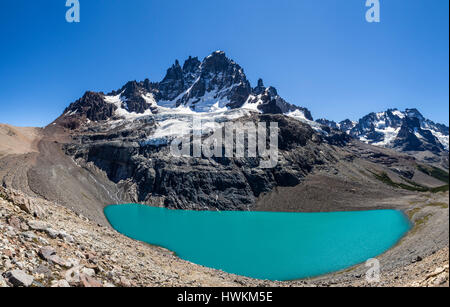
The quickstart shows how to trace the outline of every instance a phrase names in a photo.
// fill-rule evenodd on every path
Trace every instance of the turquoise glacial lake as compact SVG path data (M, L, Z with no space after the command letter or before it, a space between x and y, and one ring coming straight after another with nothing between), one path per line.
M261 279L285 281L312 277L338 271L364 262L383 253L392 247L410 230L411 224L405 215L400 211L384 210L356 212L310 213L237 212L183 211L129 204L109 206L105 209L105 214L111 225L119 232L133 239L164 247L176 253L178 257L197 264L235 274Z

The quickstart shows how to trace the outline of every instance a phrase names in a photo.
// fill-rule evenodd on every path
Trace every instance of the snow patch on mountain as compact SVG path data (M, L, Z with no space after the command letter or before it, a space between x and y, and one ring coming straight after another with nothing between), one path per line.
M263 103L263 102L261 98L262 95L256 95L258 96L253 95L250 95L246 102L243 104L241 108L244 109L250 110L255 112L262 113L259 109L259 105L260 107Z
M154 146L161 146L167 144L174 139L195 133L201 128L201 134L207 134L221 126L218 126L222 123L233 121L240 118L251 115L251 111L243 109L225 110L219 110L215 112L194 112L189 107L181 106L174 109L161 109L159 113L151 116L151 118L156 122L156 129L152 136L141 143L141 146L145 146L149 145Z
M443 133L433 130L429 130L439 141L444 147L448 152L449 150L449 135L444 135Z
M402 119L405 118L405 114L397 110L396 110L391 113L396 116L397 116Z
M384 128L386 129L375 129L375 131L383 135L383 141L371 143L371 141L366 139L366 143L370 143L375 146L386 147L391 147L400 132L400 128L386 127Z
M290 117L307 124L315 131L324 135L328 135L328 131L327 133L324 129L323 131L322 125L314 121L308 120L305 114L305 113L299 110L294 110L296 111L289 112L285 114L286 116Z
M221 90L216 87L211 91L205 93L205 95L200 98L190 98L186 104L184 104L188 106L194 110L198 112L209 112L214 111L218 109L227 109L227 106L230 102L226 96L229 91L237 85L232 86Z

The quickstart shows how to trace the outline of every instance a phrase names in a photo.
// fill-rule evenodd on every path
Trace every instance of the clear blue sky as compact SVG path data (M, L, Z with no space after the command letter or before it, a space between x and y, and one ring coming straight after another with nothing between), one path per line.
M190 55L204 57L215 50L223 50L243 67L253 86L260 76L266 84L275 86L283 97L293 103L310 108L315 118L323 117L335 120L356 119L372 111L379 111L393 107L401 108L415 107L432 120L449 124L449 0L381 0L381 24L370 24L365 21L365 0L166 0L81 0L81 24L68 24L65 20L65 0L0 0L0 122L24 126L43 126L58 117L67 105L80 97L87 90L107 92L120 87L127 81L148 79L159 82L175 59L182 61Z

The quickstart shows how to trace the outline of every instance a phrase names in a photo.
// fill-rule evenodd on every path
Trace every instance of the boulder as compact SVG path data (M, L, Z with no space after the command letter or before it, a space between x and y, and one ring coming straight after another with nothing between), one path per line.
M76 267L71 268L73 269L68 270L64 273L64 277L67 282L71 285L77 286L80 282L80 271L81 267L79 266Z
M45 231L45 232L50 238L55 239L58 237L59 233L59 232L51 228L47 228Z
M83 287L89 288L93 287L94 288L98 288L103 286L103 284L99 281L85 274L80 274L80 278L81 284Z
M19 218L15 216L13 216L8 219L8 223L10 226L15 228L16 229L21 229L21 222Z
M6 272L6 277L11 284L16 287L27 287L31 286L34 280L34 278L23 271L21 270L14 270L7 273Z
M56 255L56 252L54 248L50 246L45 246L47 247L42 247L39 251L38 255L44 260L49 261L51 257Z
M64 267L70 267L73 265L69 262L64 260L57 255L55 250L52 247L48 246L40 249L39 253L38 253L41 258L49 262L50 263L58 265Z
M45 231L48 227L49 226L45 223L40 221L30 221L29 220L28 225L32 230L39 231Z
M31 231L26 231L28 232L21 233L21 236L30 241L37 240L38 238L35 234L35 233Z
M21 192L16 190L0 187L0 196L6 200L12 203L18 207L23 211L38 218L42 218L46 217L48 213L44 208L48 203L44 200L27 196Z
M127 279L125 277L121 277L120 280L120 285L123 287L131 287L132 285L132 283Z
M96 271L90 268L83 268L81 271L81 273L90 277L94 277L96 273L94 272Z
M68 243L73 243L74 241L74 240L73 236L70 235L64 231L60 231L58 234L58 237Z

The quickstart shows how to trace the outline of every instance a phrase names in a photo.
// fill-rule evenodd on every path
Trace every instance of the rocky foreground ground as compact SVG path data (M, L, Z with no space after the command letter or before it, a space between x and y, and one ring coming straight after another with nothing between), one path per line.
M381 262L394 256L403 260L384 267L381 283L369 284L365 281L363 267L357 267L340 273L311 280L284 282L261 281L237 276L206 268L181 260L167 250L132 240L107 227L94 223L66 208L40 199L26 197L18 191L7 190L0 187L0 287L75 287L188 286L311 286L449 286L449 276L448 231L443 233L444 242L433 242L435 248L428 249L423 257L415 256L408 246L421 238L431 235L427 229L427 222L443 223L442 228L434 226L430 227L438 232L448 226L448 202L436 202L436 196L426 196L420 205L412 203L409 213L416 225L408 236L395 248L379 258ZM439 200L448 199L448 193L438 196Z

